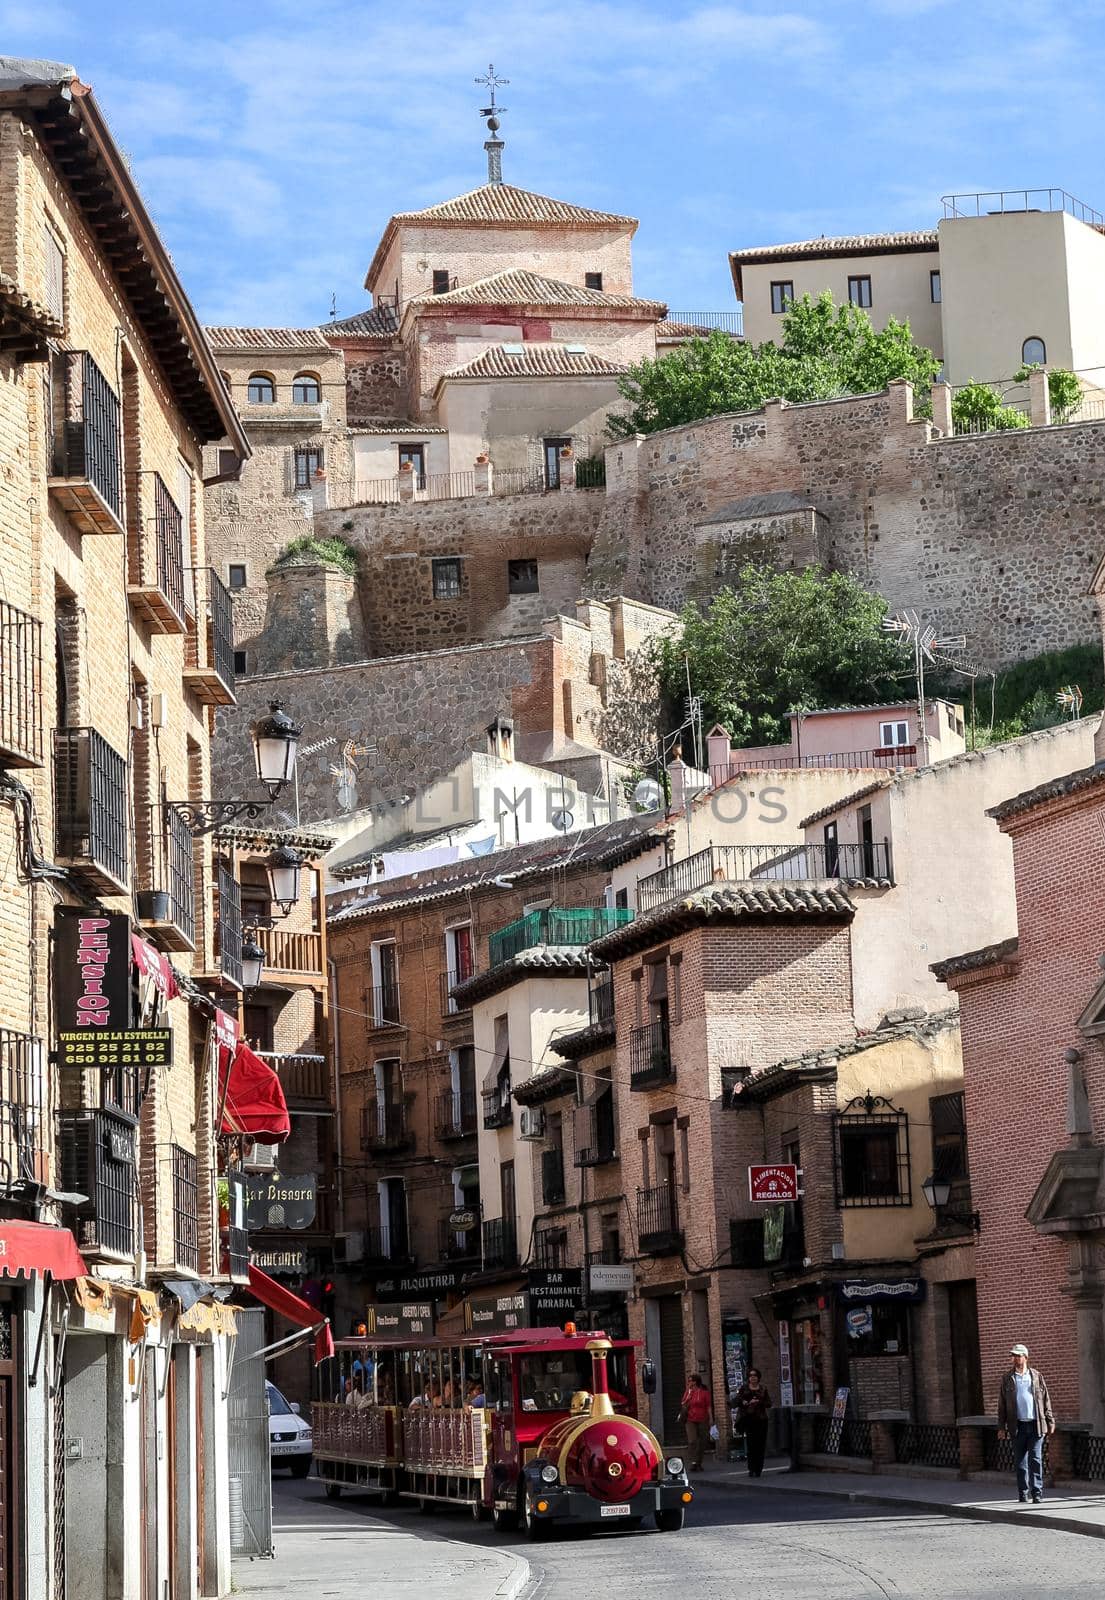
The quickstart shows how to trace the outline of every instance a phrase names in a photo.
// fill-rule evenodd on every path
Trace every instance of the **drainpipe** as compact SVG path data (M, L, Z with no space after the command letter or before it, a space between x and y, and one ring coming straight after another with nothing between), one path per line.
M336 1232L345 1232L343 1135L340 1078L340 1015L337 1003L336 967L334 957L327 957L327 964L329 971L331 1028L330 1035L332 1045L335 1125Z

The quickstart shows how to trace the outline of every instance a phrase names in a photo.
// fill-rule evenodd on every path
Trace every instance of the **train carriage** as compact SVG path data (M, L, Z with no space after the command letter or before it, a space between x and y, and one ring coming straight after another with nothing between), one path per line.
M570 1323L566 1329L536 1328L454 1338L368 1338L339 1341L331 1397L312 1406L315 1472L334 1499L345 1489L369 1490L430 1505L439 1502L464 1504L478 1520L490 1515L500 1529L522 1524L535 1539L554 1526L635 1526L650 1518L664 1532L679 1529L693 1496L681 1458L664 1455L659 1441L635 1415L635 1345L596 1334L579 1335Z

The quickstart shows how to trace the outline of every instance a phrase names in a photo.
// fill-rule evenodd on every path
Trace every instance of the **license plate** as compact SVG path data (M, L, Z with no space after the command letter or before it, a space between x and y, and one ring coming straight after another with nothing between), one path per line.
M275 1445L270 1448L273 1455L288 1455L301 1453L298 1446L293 1445Z
M627 1504L620 1505L603 1505L600 1509L600 1515L602 1518L611 1517L631 1516L631 1506Z

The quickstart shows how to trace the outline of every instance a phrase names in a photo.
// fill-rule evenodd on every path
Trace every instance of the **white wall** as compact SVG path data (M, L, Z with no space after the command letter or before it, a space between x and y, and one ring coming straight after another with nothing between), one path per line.
M782 316L772 313L770 284L774 281L792 281L797 300L807 293L815 298L828 288L837 304L848 303L848 277L858 275L871 277L872 304L868 311L875 328L883 328L890 317L909 321L915 340L942 355L941 307L931 301L929 272L942 266L936 246L929 250L887 255L863 255L832 259L811 259L798 256L787 262L742 264L744 335L751 343L782 340Z

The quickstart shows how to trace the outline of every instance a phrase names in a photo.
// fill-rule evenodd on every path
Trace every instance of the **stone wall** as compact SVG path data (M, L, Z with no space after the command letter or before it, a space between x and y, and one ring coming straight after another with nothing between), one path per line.
M913 419L910 385L899 381L882 393L808 405L770 403L757 413L716 417L608 447L606 505L589 564L589 593L628 593L674 609L730 580L743 552L791 566L816 558L831 568L851 571L896 607L911 606L937 620L944 632L966 634L969 655L989 666L1095 638L1093 612L1086 596L1100 553L1105 490L1105 424L1092 422L962 437L940 437L927 421ZM761 497L769 497L758 516L752 498Z

